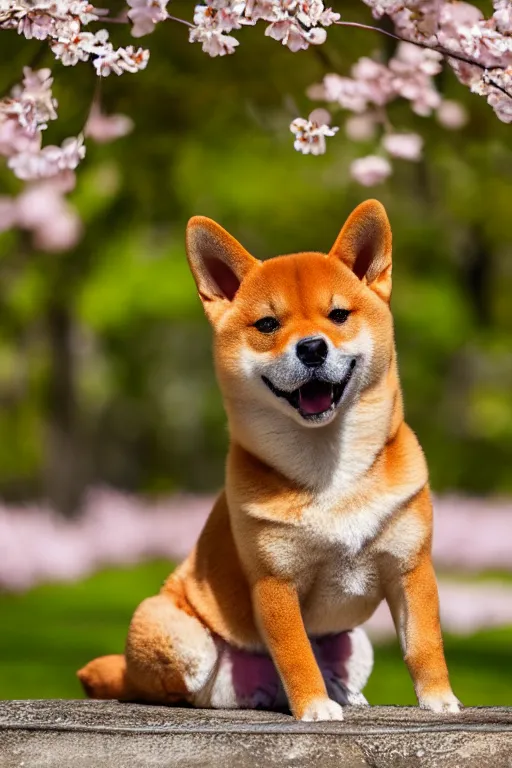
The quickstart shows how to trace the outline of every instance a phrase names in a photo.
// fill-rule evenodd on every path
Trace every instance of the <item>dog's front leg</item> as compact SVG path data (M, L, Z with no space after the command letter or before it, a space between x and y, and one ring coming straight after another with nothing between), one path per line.
M286 692L291 711L297 719L308 721L325 720L343 720L342 707L336 702L329 699L324 681L313 652L303 623L297 591L291 584L272 577L265 577L258 580L253 588L253 598L255 613L263 638L278 670Z
M437 585L430 554L430 546L425 545L424 549L420 552L412 569L402 572L388 573L386 596L395 622L406 664L412 679L420 707L436 712L459 712L460 704L451 689L443 646L439 615L439 603Z

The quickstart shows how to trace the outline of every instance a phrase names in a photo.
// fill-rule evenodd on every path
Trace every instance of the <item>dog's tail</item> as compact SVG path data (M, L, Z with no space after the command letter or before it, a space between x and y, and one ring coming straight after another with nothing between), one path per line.
M94 659L76 673L87 696L94 699L115 699L128 700L137 698L136 692L128 679L125 655L109 655Z

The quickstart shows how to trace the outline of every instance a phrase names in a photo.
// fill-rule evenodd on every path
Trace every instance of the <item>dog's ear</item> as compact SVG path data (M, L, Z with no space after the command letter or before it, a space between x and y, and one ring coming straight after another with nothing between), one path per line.
M331 250L329 255L337 258L344 262L355 274L359 279L363 281L385 301L389 301L391 293L392 251L392 237L390 224L384 207L378 200L367 200L359 205L348 218Z
M188 261L207 315L213 321L221 310L232 302L244 278L252 268L261 263L244 249L242 245L217 223L207 217L195 216L189 220L186 233L186 245Z

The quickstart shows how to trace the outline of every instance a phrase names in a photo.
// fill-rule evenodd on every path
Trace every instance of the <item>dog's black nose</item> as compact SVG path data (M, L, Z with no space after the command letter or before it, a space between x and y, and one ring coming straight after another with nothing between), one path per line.
M321 337L313 337L300 340L297 344L296 349L297 356L302 363L309 367L318 367L326 360L328 353L328 347L326 341Z

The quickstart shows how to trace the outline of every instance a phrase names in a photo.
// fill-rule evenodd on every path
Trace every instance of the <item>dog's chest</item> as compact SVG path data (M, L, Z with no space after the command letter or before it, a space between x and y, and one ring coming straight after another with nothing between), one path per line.
M384 509L358 508L339 509L315 506L305 511L303 518L304 534L304 546L309 548L311 555L311 567L306 575L302 597L304 618L309 632L319 634L336 631L359 625L370 617L382 598L382 590L379 582L378 563L373 542L378 533L382 520L386 515Z

